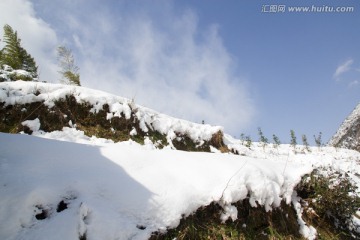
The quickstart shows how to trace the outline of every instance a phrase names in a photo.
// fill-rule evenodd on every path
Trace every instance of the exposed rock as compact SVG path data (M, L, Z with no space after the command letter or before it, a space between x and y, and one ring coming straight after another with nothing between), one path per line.
M328 144L329 145L331 146L345 148L360 151L360 104L357 105L357 106L352 112L345 120L340 127L336 133L330 140Z

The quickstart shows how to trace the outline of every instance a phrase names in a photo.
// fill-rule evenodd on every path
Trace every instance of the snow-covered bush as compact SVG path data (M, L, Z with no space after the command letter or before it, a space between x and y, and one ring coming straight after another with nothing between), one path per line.
M15 70L11 67L7 65L2 65L0 68L0 82L13 81L19 80L28 81L35 81L39 80L37 78L33 78L32 74L30 72L23 70Z
M305 202L306 215L311 224L321 228L325 224L331 224L338 228L339 232L348 236L353 236L360 237L360 233L350 230L348 227L352 225L351 221L353 216L360 207L360 198L356 193L357 189L356 185L350 179L346 173L340 173L331 169L326 169L322 168L322 169L315 170L310 174L303 177L297 188L298 194L302 197Z

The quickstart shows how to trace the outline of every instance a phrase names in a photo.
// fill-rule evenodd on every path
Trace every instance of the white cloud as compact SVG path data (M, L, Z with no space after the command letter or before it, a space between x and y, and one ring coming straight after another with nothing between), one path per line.
M350 59L346 61L338 66L333 76L336 80L339 80L340 75L341 75L351 70L351 66L353 63L354 62L353 59Z
M56 53L55 53L57 42L57 37L55 32L49 25L36 15L32 3L26 0L0 0L0 6L1 12L0 17L1 37L3 33L2 28L5 24L9 24L12 28L18 32L18 36L20 37L22 46L33 56L38 66L39 66L40 80L43 80L53 82L58 78L56 62Z
M350 87L354 87L358 85L359 85L360 82L357 80L353 80L355 81L351 81L348 86Z
M33 29L26 25L27 21L14 20L10 23L25 40L30 39L32 54L43 62L49 60L42 50L54 47L57 41L56 35L49 24L55 29L61 41L73 49L75 59L80 68L82 85L103 90L134 99L138 103L173 116L187 119L192 121L223 125L228 132L238 133L249 124L255 113L255 109L246 84L236 73L236 64L224 46L216 25L209 26L205 29L199 29L197 16L192 10L175 10L171 1L158 1L139 5L137 1L117 1L111 7L108 2L102 3L95 1L51 1L39 0L35 2L35 9L46 22L37 17L30 4L24 0L6 0L7 5L16 4L17 8L25 8L22 14L32 21ZM20 16L19 10L15 8L15 16ZM40 37L47 36L45 40Z

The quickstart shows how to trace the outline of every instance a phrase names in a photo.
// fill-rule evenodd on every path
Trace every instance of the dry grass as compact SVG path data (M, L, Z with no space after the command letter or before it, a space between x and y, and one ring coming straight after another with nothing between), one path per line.
M165 233L154 233L150 239L153 240L188 239L197 239L201 240L212 239L226 240L251 239L282 239L286 240L295 239L303 239L299 233L299 227L297 221L296 214L292 207L283 203L280 208L275 209L267 213L263 207L252 208L246 199L235 204L238 210L238 219L234 222L229 220L225 223L220 222L220 216L222 209L218 204L213 203L208 206L198 209L194 214L182 219L179 226L175 229L170 229Z

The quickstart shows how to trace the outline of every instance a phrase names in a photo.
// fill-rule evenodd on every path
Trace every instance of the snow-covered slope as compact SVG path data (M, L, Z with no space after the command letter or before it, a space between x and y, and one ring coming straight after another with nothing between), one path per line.
M345 120L340 127L336 133L330 140L328 144L331 146L337 147L341 147L355 150L360 151L360 104L357 105L357 106L352 112Z
M58 125L63 122L57 130L62 130L63 127L70 127L77 128L77 125L83 125L87 124L94 128L104 122L107 131L112 132L116 135L119 128L126 128L126 136L133 136L142 133L145 137L150 132L156 132L164 136L171 148L175 141L185 137L190 138L199 148L206 142L210 142L218 134L222 135L222 127L218 126L211 126L207 124L198 124L168 116L138 105L128 99L109 94L104 92L81 87L56 84L33 82L15 81L17 82L4 82L0 83L0 108L5 116L2 120L3 123L20 121L22 122L39 118L41 131L46 126L51 128L51 125ZM15 115L8 106L17 106L21 112L19 119L13 120L6 119L7 116ZM85 123L78 124L82 116ZM101 112L105 116L96 117ZM69 112L68 107L73 107L74 109ZM60 103L65 106L61 109L59 107ZM70 102L73 97L75 102ZM77 112L81 112L85 117L81 115ZM55 119L50 123L49 119ZM47 111L46 116L43 111Z
M24 135L0 134L0 239L78 239L86 234L86 239L147 239L153 231L177 226L183 214L188 215L201 206L207 205L214 201L222 205L225 210L222 218L236 218L236 209L230 204L250 196L250 202L254 207L258 204L265 205L268 210L279 205L282 200L287 202L296 201L293 189L303 175L310 172L315 165L330 165L353 176L360 171L359 163L360 153L348 150L336 151L332 148L325 148L318 152L314 147L312 154L293 154L286 145L280 147L279 152L269 149L264 157L262 147L254 147L249 156L215 153L193 153L168 149L158 150L149 142L145 145L140 145L132 141L117 143L105 143L101 140L81 137L73 130L62 135L68 135L68 139L79 139L83 144L45 139ZM316 231L306 226L299 215L300 230L304 236L312 239ZM236 145L237 141L227 136L227 142ZM62 203L68 206L62 211L57 211ZM51 137L48 133L41 136Z
M66 239L71 240L124 239L148 239L152 232L178 226L181 218L213 202L218 203L222 208L221 221L237 219L237 208L232 204L246 198L253 207L261 205L268 211L279 206L283 202L294 205L300 232L306 239L316 239L316 230L302 219L302 209L294 188L303 176L318 167L325 166L346 174L360 187L360 153L355 151L330 147L311 148L311 152L299 145L295 150L288 145L274 146L270 144L265 148L256 142L249 148L244 146L241 141L224 134L221 140L230 149L236 151L239 155L221 153L215 148L209 147L214 153L177 151L170 143L184 135L200 145L212 138L223 128L193 123L167 116L137 105L128 100L99 91L57 84L33 83L19 81L0 83L0 104L2 108L9 111L17 106L21 106L19 113L19 124L30 129L33 136L22 134L15 135L0 133L0 239L17 240ZM41 130L45 122L44 116L33 116L34 110L43 107L48 112L61 110L52 107L67 96L73 96L76 103L85 104L92 113L105 111L106 121L114 121L117 117L130 118L135 114L139 124L139 129L130 129L133 135L136 131L157 131L165 135L170 144L162 149L158 148L157 142L145 137L143 144L130 140L115 143L111 140L87 135L80 129L76 127L75 119L58 112L59 119L67 119L66 125L55 131L47 131ZM5 113L0 120L6 123L10 118Z

